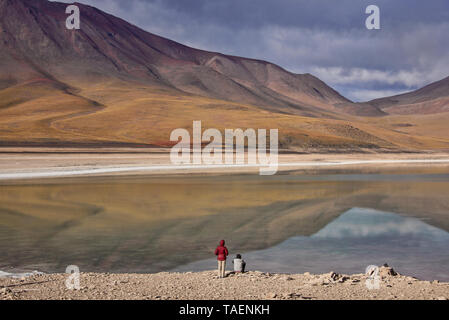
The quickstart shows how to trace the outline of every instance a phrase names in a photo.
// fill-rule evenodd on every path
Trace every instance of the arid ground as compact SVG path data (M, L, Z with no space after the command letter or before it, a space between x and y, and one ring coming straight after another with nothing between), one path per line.
M229 273L225 279L218 279L215 271L208 271L196 273L121 274L80 274L80 290L68 290L65 284L68 274L37 275L29 278L17 279L0 279L0 300L32 299L109 300L125 299L130 300L138 299L155 300L169 300L173 299L204 300L216 299L223 300L263 300L267 299L286 300L345 300L349 299L376 300L447 300L449 296L449 283L423 281L407 276L391 274L390 268L380 267L379 287L369 286L371 280L365 274L342 275L331 272L327 274L315 275L309 273L288 275L284 274L272 274L253 271L242 274Z
M178 169L170 162L170 149L158 148L151 149L115 148L104 148L100 149L84 148L0 148L0 180L25 179L36 174L41 174L45 177L52 177L50 173L59 173L57 177L83 176L142 175L151 174L189 174L196 173L201 174L214 173L258 173L259 167L223 167L211 168L198 166L194 168ZM364 153L347 153L343 154L333 153L293 154L295 153L279 154L279 171L289 171L293 170L306 171L353 170L372 171L378 169L389 170L400 170L419 169L424 172L428 168L449 168L449 154L441 152L427 153L420 152L414 153L384 153L366 152ZM106 169L106 172L94 171Z

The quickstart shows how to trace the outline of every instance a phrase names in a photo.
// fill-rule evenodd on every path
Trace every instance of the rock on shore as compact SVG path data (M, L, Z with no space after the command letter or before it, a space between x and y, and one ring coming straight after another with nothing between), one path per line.
M449 298L449 283L423 281L410 277L397 274L391 268L380 267L378 287L366 285L372 278L364 274L344 275L333 272L319 275L307 274L275 274L253 271L242 274L229 273L225 279L217 279L215 271L179 273L133 274L109 274L81 273L80 278L80 290L68 290L65 284L68 274L35 275L27 278L17 279L6 278L0 279L0 300L35 299L74 299L79 300L94 299L98 300L125 299L132 299L169 300L173 299L206 300L212 299L227 300L237 299L252 300L274 299L279 300L312 300L331 299L335 300L358 299L422 299L445 300Z

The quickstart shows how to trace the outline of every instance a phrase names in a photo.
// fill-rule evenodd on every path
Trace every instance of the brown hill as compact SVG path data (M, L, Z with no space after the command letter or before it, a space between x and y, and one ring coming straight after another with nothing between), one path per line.
M449 112L449 77L430 84L420 89L407 93L399 95L372 100L367 103L375 107L377 107L390 114L429 114Z
M194 49L144 31L120 19L89 6L81 5L82 27L78 32L65 29L65 9L67 5L39 0L0 0L2 61L0 85L4 88L25 80L40 78L70 83L75 79L81 81L89 81L112 77L140 81L176 89L188 93L242 103L248 103L266 107L289 110L291 113L295 109L316 114L316 110L309 106L319 106L325 108L334 103L349 101L323 82L311 75L301 75L293 74L268 62L231 56Z
M427 129L406 132L396 126L405 122L414 126L415 119L396 119L385 123L386 112L374 104L354 104L311 74L293 74L269 62L226 55L195 49L144 31L120 19L89 6L78 4L81 11L81 30L67 30L65 26L67 4L37 0L0 0L0 145L62 146L83 145L101 146L142 145L169 146L170 131L176 128L191 128L193 120L202 120L205 127L224 128L279 128L281 147L302 150L338 150L383 149L402 150L449 149L449 140L444 136L427 135Z

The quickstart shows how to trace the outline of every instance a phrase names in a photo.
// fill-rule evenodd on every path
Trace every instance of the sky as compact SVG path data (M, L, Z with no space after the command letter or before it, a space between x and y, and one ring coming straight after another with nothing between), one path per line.
M312 73L353 101L364 101L414 90L430 83L449 76L449 0L243 0L78 0L78 2L88 4L119 17L148 31L196 48L269 61L275 63L292 72L299 73ZM368 5L377 5L380 10L380 30L368 30L364 24L368 16L365 12ZM66 0L59 0L59 2L73 2Z

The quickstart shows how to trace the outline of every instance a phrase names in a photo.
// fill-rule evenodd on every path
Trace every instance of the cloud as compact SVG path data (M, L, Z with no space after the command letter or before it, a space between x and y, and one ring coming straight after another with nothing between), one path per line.
M389 96L393 96L408 92L410 90L379 90L359 89L352 89L347 93L347 97L349 97L352 101L359 102L374 100L375 99Z
M260 0L256 1L244 0L127 0L79 0L80 2L92 5L124 19L148 31L197 48L265 60L278 64L292 72L314 74L352 99L358 100L363 97L378 97L382 94L412 90L449 76L449 2L444 0L433 0L432 3L416 0L376 1L381 10L381 30L367 30L364 25L366 17L365 8L371 3L367 0L340 0L337 5L334 1L322 0L307 1L303 0Z
M337 219L333 221L312 236L314 238L332 238L337 239L371 237L377 237L381 236L385 238L398 235L402 237L407 236L426 236L435 239L449 239L449 234L443 230L439 229L424 222L418 219L414 218L403 217L397 214L370 209L358 208L353 208L342 215Z

